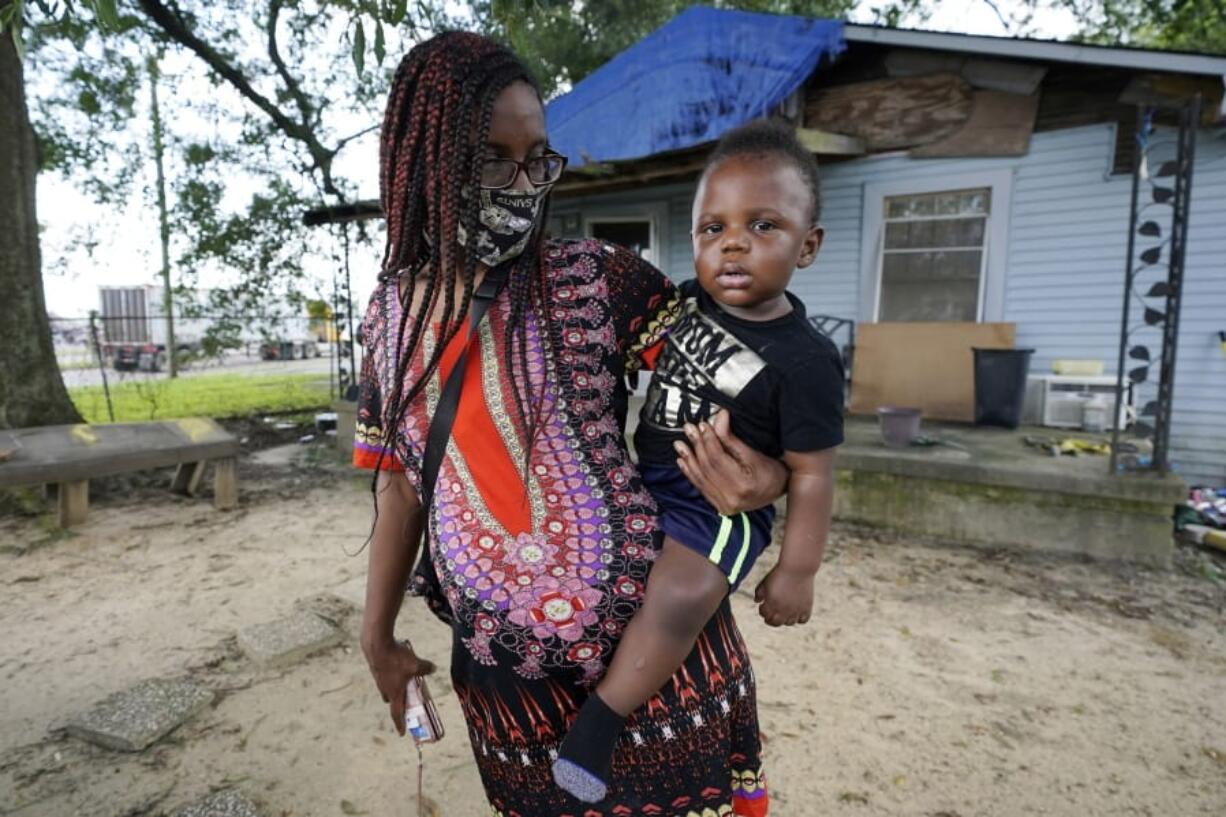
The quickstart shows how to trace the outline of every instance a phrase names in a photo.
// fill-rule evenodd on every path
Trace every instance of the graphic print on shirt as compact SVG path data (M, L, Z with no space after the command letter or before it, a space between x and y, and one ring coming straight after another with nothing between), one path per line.
M712 403L712 390L733 401L767 365L758 354L700 310L696 299L686 299L681 315L667 337L658 359L645 401L643 421L655 427L674 431L679 430L687 423L695 423L709 418L715 409Z

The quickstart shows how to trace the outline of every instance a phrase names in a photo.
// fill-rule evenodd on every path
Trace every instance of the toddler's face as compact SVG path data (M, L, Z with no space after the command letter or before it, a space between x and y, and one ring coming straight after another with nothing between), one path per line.
M811 265L821 244L822 230L812 224L810 192L799 171L790 163L773 156L735 155L722 161L706 174L698 189L694 203L692 236L697 280L704 290L721 304L747 310L769 306L782 297L795 269Z

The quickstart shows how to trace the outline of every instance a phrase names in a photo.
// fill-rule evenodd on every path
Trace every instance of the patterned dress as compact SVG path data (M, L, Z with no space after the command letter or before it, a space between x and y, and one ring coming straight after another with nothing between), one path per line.
M555 360L547 365L540 345L542 327L529 323L529 374L544 402L541 424L525 476L525 437L518 427L504 339L509 312L505 287L473 340L452 439L439 471L428 546L429 568L416 574L413 588L453 630L451 671L492 813L501 817L765 816L768 802L761 766L754 679L743 640L725 601L683 666L656 696L630 718L615 755L609 797L595 807L580 803L555 786L549 769L573 716L607 666L624 628L642 601L647 576L660 544L654 525L655 503L644 490L623 439L626 398L623 375L641 364L639 355L661 337L677 313L677 292L664 276L631 253L596 241L552 242L545 248ZM440 393L440 376L433 377L393 435L381 429L381 399L389 394L401 348L396 336L402 310L395 281L376 289L364 325L366 345L354 463L372 468L386 447L383 467L403 471L416 487L431 413ZM443 377L457 358L467 334L461 331L442 358ZM421 357L410 366L410 378L420 375ZM432 351L433 336L427 336L423 355Z

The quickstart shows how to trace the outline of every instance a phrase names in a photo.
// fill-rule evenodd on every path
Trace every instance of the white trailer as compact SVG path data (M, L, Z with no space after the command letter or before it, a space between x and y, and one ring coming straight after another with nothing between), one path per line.
M100 286L101 349L104 357L117 371L162 371L168 367L169 357L163 287L152 285L122 287L116 286ZM181 355L198 351L203 337L211 321L206 318L188 318L176 317L174 323L176 354Z

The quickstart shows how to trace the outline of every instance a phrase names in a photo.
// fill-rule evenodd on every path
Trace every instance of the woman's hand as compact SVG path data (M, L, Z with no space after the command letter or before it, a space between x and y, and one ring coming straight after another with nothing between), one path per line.
M690 443L677 442L678 465L682 471L719 513L729 515L767 506L785 493L789 471L782 463L751 448L731 433L728 411L721 410L709 421L696 427L688 423L684 429Z
M420 506L416 493L402 472L380 471L376 487L377 511L370 550L366 592L360 643L371 673L385 703L389 704L391 716L397 732L403 736L407 685L411 677L433 673L434 665L417 657L407 643L396 641L393 634L397 616L417 553L422 532Z
M376 641L363 638L362 648L370 670L384 702L389 704L391 718L399 735L405 735L406 689L411 678L431 674L436 670L434 664L417 656L406 642L392 640Z

